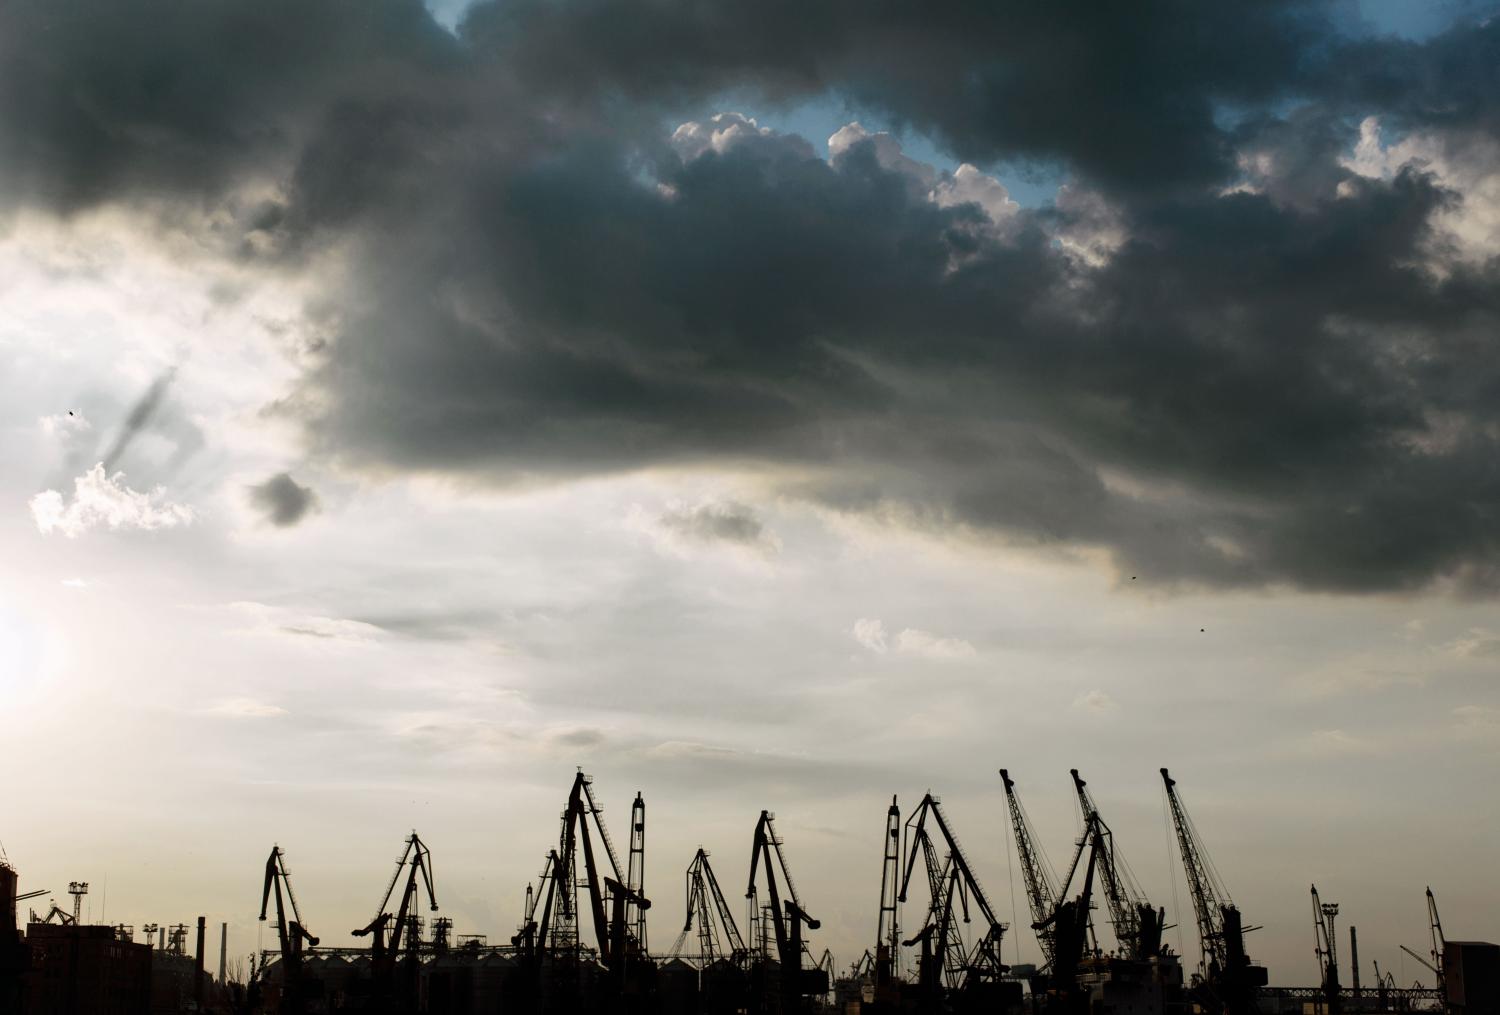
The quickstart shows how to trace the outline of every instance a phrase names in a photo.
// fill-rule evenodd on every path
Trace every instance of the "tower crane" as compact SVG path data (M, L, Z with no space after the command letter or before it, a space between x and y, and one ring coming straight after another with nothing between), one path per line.
M1322 903L1316 885L1312 885L1310 890L1315 932L1315 953L1319 965L1321 986L1329 1015L1337 1015L1341 1010L1341 1003L1335 925L1335 919L1339 911L1338 903Z
M376 993L393 1006L414 1002L419 988L418 978L420 955L420 918L417 914L419 890L424 888L430 911L436 912L439 908L435 895L431 870L430 851L414 830L408 838L374 917L365 927L352 931L355 937L372 936L372 978ZM400 994L407 1000L401 1001L393 993L396 965L402 954L403 934L406 942L406 973ZM408 874L394 918L387 908L404 869Z
M758 871L764 870L770 916L774 932L780 971L783 1013L801 1010L803 994L822 993L827 985L817 986L813 981L821 978L803 976L802 955L807 950L802 935L804 923L809 930L817 930L821 923L807 912L798 894L782 849L784 841L776 832L772 812L762 810L752 838L752 858L746 894L753 915L762 912L756 880ZM784 898L776 873L779 868L786 890Z
M998 919L937 798L928 792L906 824L908 851L898 901L905 902L919 852L924 860L929 888L929 913L922 929L905 944L922 946L918 982L928 1004L935 1004L940 984L945 981L949 991L979 991L986 983L994 983L1006 969L1001 960L1001 941L1008 926ZM955 923L955 903L964 923L970 922L969 903L971 898L982 919L984 932L971 951L965 952L962 938ZM941 856L926 823L930 817L947 851Z
M705 969L724 959L739 968L748 961L749 953L709 862L709 853L700 846L686 871L686 919L682 930L672 948L671 954L680 955L688 934L692 931L696 919L697 925L699 968Z
M1241 914L1229 896L1198 840L1198 835L1176 792L1176 782L1163 767L1161 773L1193 902L1202 955L1199 978L1209 1006L1226 1015L1255 1015L1257 988L1267 983L1266 969L1251 963L1244 946L1244 934L1253 929L1244 927Z
M1086 824L1091 820L1096 821L1100 832L1099 876L1115 935L1121 951L1126 957L1139 961L1147 961L1160 955L1162 948L1162 934L1165 927L1165 910L1154 907L1148 900L1117 851L1112 832L1100 816L1096 805L1077 769L1071 769L1071 775Z
M303 1010L302 981L302 944L315 948L318 942L302 919L302 912L297 906L297 893L292 890L292 875L286 868L286 856L279 845L271 846L271 855L266 858L266 880L260 894L260 918L264 922L273 894L276 899L276 939L281 947L282 1011L299 1012ZM156 931L155 925L148 925L148 936ZM292 918L287 920L287 906L291 906Z

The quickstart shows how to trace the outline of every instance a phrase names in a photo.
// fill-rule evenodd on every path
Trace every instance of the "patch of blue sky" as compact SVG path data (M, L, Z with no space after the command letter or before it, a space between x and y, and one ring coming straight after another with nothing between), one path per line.
M889 132L900 142L905 155L944 171L954 171L962 161L925 133L888 119L870 109L856 109L838 95L823 95L794 102L779 103L752 92L730 91L705 102L701 111L688 119L704 119L718 112L737 112L756 120L757 124L780 133L799 135L811 143L815 151L826 158L828 138L848 123L857 122L870 133ZM979 164L976 168L999 179L1009 191L1011 198L1024 207L1037 208L1055 202L1058 187L1066 182L1067 174L1059 163L1005 160Z

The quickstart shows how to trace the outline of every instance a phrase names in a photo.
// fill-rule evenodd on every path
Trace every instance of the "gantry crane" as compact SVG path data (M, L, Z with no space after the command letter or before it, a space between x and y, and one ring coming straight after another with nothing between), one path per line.
M941 984L950 990L975 993L996 982L1006 969L1001 960L1001 944L1006 927L997 917L943 811L939 800L929 792L906 823L907 857L898 901L905 902L919 853L923 859L929 887L929 913L922 929L905 943L920 946L919 988L927 1005L937 1004ZM967 953L955 920L955 903L964 923L970 922L969 903L971 898L983 921L983 935ZM926 826L930 816L947 851L941 854Z
M753 920L760 921L763 939L764 922L760 915L762 911L756 879L759 871L764 869L768 901L766 905L774 932L777 956L780 966L782 1010L789 1015L803 1007L802 996L826 991L827 983L817 986L822 976L804 976L802 957L806 949L802 934L804 923L809 930L817 930L821 923L806 911L798 894L785 859L782 840L775 830L773 813L762 810L752 838L752 858L746 894ZM785 885L785 897L777 878L777 868Z
M352 932L357 937L372 936L372 982L378 1002L402 1010L401 1005L414 1006L419 986L420 941L419 888L424 889L430 911L438 911L431 870L430 852L414 830L408 838L374 917L368 925ZM407 875L397 912L393 915L387 909L404 869ZM398 959L402 957L403 937L406 945L403 981L398 990L395 981Z
M1322 989L1327 1012L1331 1015L1337 1015L1342 1010L1339 979L1335 919L1339 911L1338 903L1323 903L1315 884L1310 889L1315 931L1315 954L1318 960Z
M1071 774L1086 824L1091 820L1096 821L1100 832L1099 876L1117 942L1123 956L1138 961L1148 961L1161 955L1163 931L1165 927L1165 910L1153 906L1148 900L1119 854L1111 831L1100 815L1096 805L1077 769L1071 769Z
M276 916L276 928L282 963L283 987L282 1012L297 1013L302 1011L305 1003L302 986L303 943L314 948L320 940L308 931L300 911L285 863L285 855L278 845L274 845L265 865L262 906L259 921L266 921L270 901L274 893ZM155 925L148 925L146 932L148 936L156 931ZM292 918L288 920L286 911L289 904Z
M1228 1015L1255 1015L1257 989L1267 983L1266 969L1251 963L1244 946L1244 934L1253 929L1244 927L1241 914L1229 896L1198 840L1198 835L1176 792L1176 782L1163 767L1161 773L1193 902L1202 955L1199 978L1206 1005Z
M683 946L696 921L697 927L699 969L705 969L724 960L742 969L750 955L709 862L709 853L700 846L686 871L686 920L670 954L681 955Z

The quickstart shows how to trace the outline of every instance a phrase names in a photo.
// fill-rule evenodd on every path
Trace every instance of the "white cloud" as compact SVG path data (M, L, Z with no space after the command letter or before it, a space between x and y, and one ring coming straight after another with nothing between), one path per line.
M286 709L269 703L246 697L238 697L220 701L202 710L208 714L233 718L274 718L289 714Z
M884 653L888 651L887 637L883 623L880 619L866 618L860 618L854 624L851 632L856 641L868 649L878 653Z
M102 524L112 530L127 529L153 530L191 524L195 516L191 507L166 500L166 491L158 486L147 492L139 492L126 486L124 473L107 474L100 462L83 475L76 478L73 498L68 502L59 491L48 490L32 497L29 504L33 518L40 532L47 535L56 531L69 538L75 538Z
M976 654L973 645L962 639L939 636L930 632L913 628L904 628L892 639L881 620L872 618L859 618L852 627L851 633L855 640L871 651L882 654L894 651L901 654L939 660L967 658Z
M811 159L816 157L810 144L799 136L778 133L769 128L760 126L755 119L736 112L722 112L714 115L706 122L691 121L681 124L672 135L671 144L685 163L710 152L723 154L748 141L773 141L790 154Z
M81 578L69 578L61 580L61 584L65 587L82 589L89 587L89 582Z
M976 654L973 645L964 639L942 637L920 629L908 628L901 631L896 640L896 648L898 652L934 659L954 659L971 657Z
M963 163L950 176L946 176L933 187L930 198L939 206L944 207L968 203L976 204L983 209L992 222L1000 225L1015 216L1019 210L1019 205L1010 198L1008 190L998 179L980 171L974 165Z
M1118 703L1108 694L1104 691L1099 689L1092 689L1078 695L1073 702L1073 707L1079 709L1096 713L1104 713L1113 711L1118 708Z

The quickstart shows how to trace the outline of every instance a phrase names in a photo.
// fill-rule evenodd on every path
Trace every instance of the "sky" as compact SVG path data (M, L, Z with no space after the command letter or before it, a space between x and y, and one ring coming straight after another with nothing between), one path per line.
M0 8L0 766L0 839L26 890L90 881L87 912L109 923L227 921L236 955L273 942L256 919L265 854L281 844L309 927L331 945L368 921L411 829L432 847L438 901L459 932L509 940L578 767L590 773L620 843L636 790L645 794L652 948L667 948L682 925L682 871L702 844L728 891L743 883L759 810L774 811L802 897L841 968L874 943L885 807L938 794L1009 931L1006 958L1035 962L996 769L1009 768L1053 864L1065 864L1080 824L1067 769L1081 769L1138 880L1178 925L1166 939L1196 962L1189 902L1166 822L1158 768L1168 766L1276 984L1315 983L1309 883L1360 929L1360 954L1408 982L1424 973L1397 946L1424 949L1428 884L1452 938L1496 939L1494 779L1500 759L1500 414L1500 24L1485 5L1385 3L891 4L511 0L427 8L413 0L16 3Z

